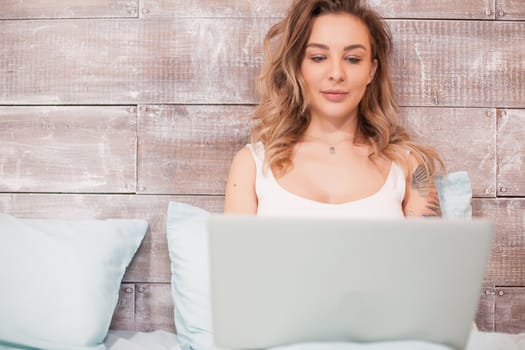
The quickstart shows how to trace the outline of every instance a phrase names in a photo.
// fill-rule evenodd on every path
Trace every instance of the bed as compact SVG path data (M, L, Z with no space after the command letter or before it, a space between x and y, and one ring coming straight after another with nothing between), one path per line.
M180 349L180 345L173 333L162 331L157 331L149 333L140 332L118 331L110 331L105 342L109 350L171 350ZM349 343L327 344L304 344L292 346L288 346L286 350L412 350L444 350L447 348L430 344L410 342L389 342L391 343L373 344L353 344ZM466 350L510 350L525 349L525 334L518 335L514 335L499 333L489 333L473 331L470 337L469 344Z
M0 349L129 350L164 350L213 349L207 271L206 220L211 211L220 212L222 199L212 198L203 202L190 197L168 197L154 203L145 198L133 203L124 196L110 205L107 213L93 212L93 201L101 202L105 197L91 196L80 201L74 195L52 206L36 205L34 196L29 195L12 206L3 209L13 215L0 213L0 265L4 267L0 271ZM426 343L406 341L368 344L350 343L315 343L284 346L273 350L350 350L357 349L380 350L444 350L444 346ZM525 334L488 333L472 329L467 350L504 350L525 349ZM445 206L445 215L452 217L470 216L470 192L463 192L464 186L446 186L440 189L440 198ZM136 280L137 272L146 273L153 282L163 273L169 273L168 283L145 283ZM469 179L463 174L450 174L445 183L458 185Z

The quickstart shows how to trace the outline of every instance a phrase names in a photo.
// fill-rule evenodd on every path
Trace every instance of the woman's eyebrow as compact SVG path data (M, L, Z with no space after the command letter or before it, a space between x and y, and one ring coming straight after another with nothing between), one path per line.
M308 43L306 47L306 48L311 47L319 48L325 50L329 50L329 47L326 45L318 43Z
M367 51L366 47L364 45L360 44L352 44L354 45L349 45L344 48L344 51L348 51L356 49L361 49L365 51Z
M348 51L356 49L363 49L361 50L367 51L367 50L365 46L361 44L353 44L345 47L344 46L344 51ZM329 46L322 44L313 42L307 44L306 48L312 47L319 48L325 50L329 50Z

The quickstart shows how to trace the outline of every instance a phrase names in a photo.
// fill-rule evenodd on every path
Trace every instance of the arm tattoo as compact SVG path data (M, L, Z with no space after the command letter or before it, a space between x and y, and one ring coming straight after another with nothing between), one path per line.
M415 170L413 174L412 175L412 187L424 196L423 190L424 191L426 191L427 187L426 186L428 176L427 175L424 169L420 164Z
M441 212L438 195L436 190L432 182L429 178L427 173L423 167L420 164L416 169L412 175L412 188L416 190L419 194L425 201L425 206L422 213L423 216L441 216Z

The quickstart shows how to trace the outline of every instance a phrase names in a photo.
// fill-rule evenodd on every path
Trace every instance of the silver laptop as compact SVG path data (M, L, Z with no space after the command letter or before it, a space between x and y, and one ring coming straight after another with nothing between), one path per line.
M451 221L436 219L383 220L379 221L339 219L271 218L248 216L216 215L209 218L212 320L216 347L235 349L258 349L303 342L335 341L368 342L402 340L427 341L462 350L466 345L477 308L494 230L492 223L483 220L463 221Z

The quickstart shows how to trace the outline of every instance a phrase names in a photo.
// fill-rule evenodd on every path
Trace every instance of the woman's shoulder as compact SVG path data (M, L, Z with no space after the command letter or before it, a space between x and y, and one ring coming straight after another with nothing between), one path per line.
M233 165L247 165L254 164L254 160L253 158L252 151L249 146L251 145L246 145L248 146L243 147L239 150L238 150L233 159L232 164Z
M225 212L238 213L255 213L256 209L255 189L256 167L254 160L248 147L242 147L235 155L232 161L225 191Z
M398 147L392 152L384 153L377 157L380 160L376 161L376 162L384 167L389 168L393 168L397 171L403 174L404 179L409 179L409 174L413 172L415 168L419 165L417 158L413 154L411 150L407 147Z
M235 154L231 163L230 170L228 178L228 183L232 183L237 184L242 183L246 183L247 180L251 178L255 178L256 165L250 151L248 147L244 147Z
M250 143L238 150L234 157L232 162L232 166L244 168L248 167L252 168L264 159L264 148L261 142L255 143Z
M412 150L407 149L402 155L400 163L400 167L402 168L406 178L409 178L413 176L418 173L424 172L423 169L425 169L425 165L421 157L416 155Z

